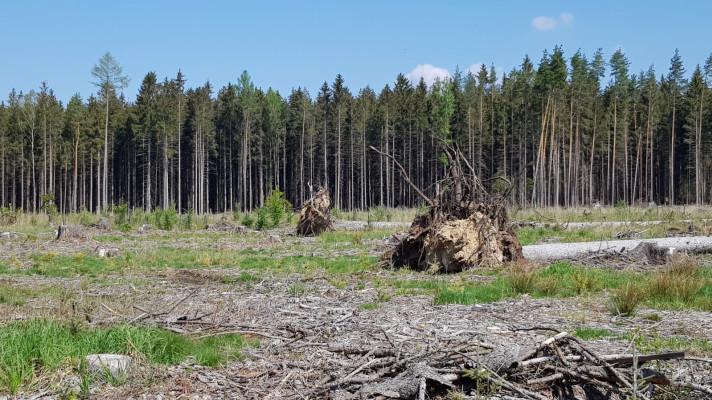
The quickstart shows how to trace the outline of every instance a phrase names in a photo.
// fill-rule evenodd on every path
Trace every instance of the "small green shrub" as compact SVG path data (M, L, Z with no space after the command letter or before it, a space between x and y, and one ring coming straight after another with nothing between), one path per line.
M257 210L257 217L255 223L255 227L257 230L261 230L265 229L269 227L268 212L266 208L261 208Z
M153 223L158 229L165 230L171 230L178 224L178 220L177 212L174 205L166 209L158 209L153 212Z
M235 203L233 207L232 212L233 221L238 222L241 220L242 214L240 211L241 210L241 206L240 203Z
M193 212L189 210L188 212L182 215L181 220L181 228L185 230L190 230L193 228L194 218Z
M265 201L264 209L271 220L271 226L277 226L280 224L287 213L292 207L290 203L286 199L283 192L281 192L278 188L274 188Z
M242 216L241 223L241 224L248 228L252 228L255 224L255 220L250 213L246 213Z
M391 221L393 216L390 210L382 206L378 206L373 208L369 210L369 221Z
M55 201L54 194L46 194L41 196L42 209L46 212L49 218L49 222L54 222L58 214L58 210Z
M129 230L131 225L130 222L129 207L124 201L114 206L114 225L118 227L121 230ZM129 229L122 229L124 228L129 228Z
M615 203L615 208L619 210L620 210L628 208L628 204L627 202L623 200L620 200Z
M14 225L17 221L17 213L14 209L7 207L0 207L0 225Z
M580 272L578 272L573 275L574 283L576 294L582 294L584 293L598 290L600 285L598 280L593 275Z
M87 227L91 226L96 223L96 219L93 214L89 212L85 209L82 209L79 213L78 218L79 216L79 223L83 226Z
M303 284L299 283L295 283L288 288L288 294L299 297L300 296L306 293L307 289L306 288Z
M342 219L343 217L343 211L339 208L334 207L331 211L331 215L336 219Z

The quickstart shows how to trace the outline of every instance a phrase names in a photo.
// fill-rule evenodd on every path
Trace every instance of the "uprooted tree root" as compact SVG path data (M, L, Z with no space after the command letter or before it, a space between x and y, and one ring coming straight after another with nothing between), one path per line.
M522 248L515 234L509 225L504 206L491 202L486 203L474 203L463 207L458 214L445 213L437 207L433 207L425 214L416 217L406 236L383 256L383 260L393 266L406 266L416 270L425 270L437 265L442 272L457 272L479 266L494 267L508 261L515 261L522 258Z
M428 212L416 217L406 235L390 250L384 254L382 260L388 265L395 267L405 266L417 270L437 269L441 272L457 272L477 267L494 267L509 261L515 261L523 258L521 245L508 218L506 203L506 194L502 197L489 195L464 157L456 150L447 151L450 167L448 175L437 184L438 190L433 200L410 181L403 167L391 156L371 147L375 151L393 160L400 169L403 177L425 201L429 207ZM469 168L470 174L463 173L463 164Z
M316 236L324 232L333 230L333 225L330 212L331 202L329 191L325 188L320 188L317 193L302 206L297 227L297 234L301 236Z

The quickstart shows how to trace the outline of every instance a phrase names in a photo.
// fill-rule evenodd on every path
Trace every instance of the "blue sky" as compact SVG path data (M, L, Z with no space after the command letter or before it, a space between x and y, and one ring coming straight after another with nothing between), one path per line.
M236 79L247 68L258 86L275 88L285 94L295 86L306 86L313 94L324 80L331 81L340 72L353 92L366 85L380 89L400 72L431 77L482 63L506 70L518 64L526 53L537 63L543 50L561 43L568 57L579 48L589 55L602 47L607 57L620 46L631 59L633 72L655 64L658 74L666 72L675 47L679 48L689 72L712 52L712 2L706 1L445 1L249 1L26 1L4 0L0 6L0 97L4 97L13 88L29 90L45 80L65 102L76 91L87 97L92 91L90 69L105 50L113 53L132 80L125 92L132 99L145 73L153 69L160 77L173 76L180 67L188 77L188 86L195 86L209 80L218 87Z

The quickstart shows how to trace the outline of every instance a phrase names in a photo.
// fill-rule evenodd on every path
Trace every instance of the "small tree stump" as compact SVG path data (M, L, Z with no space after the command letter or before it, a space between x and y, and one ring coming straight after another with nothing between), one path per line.
M87 238L82 228L78 226L68 225L58 225L56 240L86 240Z
M304 204L301 210L297 227L297 234L301 236L315 236L327 231L333 230L333 226L330 213L331 200L327 189L321 187L315 195Z

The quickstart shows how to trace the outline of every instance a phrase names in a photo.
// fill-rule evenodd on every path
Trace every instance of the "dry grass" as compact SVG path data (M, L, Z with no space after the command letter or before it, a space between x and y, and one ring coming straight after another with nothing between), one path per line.
M535 278L536 280L535 270L532 266L525 263L514 263L509 268L507 272L507 276L510 280L513 291L520 294L532 292L535 286Z
M634 314L637 307L643 300L646 294L644 288L637 284L632 282L627 282L622 285L613 291L610 301L611 312L618 315L630 316Z
M692 301L705 284L704 279L700 279L699 267L695 259L686 255L677 255L671 261L667 267L662 271L654 276L648 287L648 295L653 298L664 299L675 301L688 302Z

